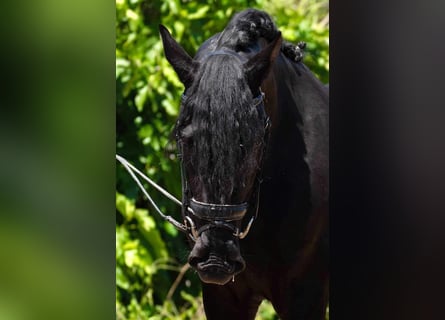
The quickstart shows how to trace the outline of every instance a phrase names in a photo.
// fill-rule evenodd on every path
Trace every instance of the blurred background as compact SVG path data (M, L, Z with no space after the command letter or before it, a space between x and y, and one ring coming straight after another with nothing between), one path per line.
M122 156L177 197L181 198L180 174L174 143L170 136L179 108L179 102L183 87L173 70L165 58L157 26L162 22L170 31L174 37L192 57L202 42L214 34L221 31L235 13L250 7L266 11L271 15L286 40L293 42L305 41L307 45L304 63L326 84L329 78L329 1L303 0L299 1L279 0L270 1L258 0L189 1L179 0L116 0L116 153ZM116 307L117 319L204 319L199 277L186 264L188 249L184 236L148 208L148 203L132 179L122 166L116 165ZM147 189L164 212L180 218L180 209L147 185ZM278 319L270 304L265 301L260 308L257 319L262 320Z

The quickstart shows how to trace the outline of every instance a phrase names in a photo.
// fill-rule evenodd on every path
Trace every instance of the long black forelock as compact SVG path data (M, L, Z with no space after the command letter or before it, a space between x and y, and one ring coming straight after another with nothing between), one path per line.
M241 62L234 56L230 54L219 54L209 56L207 60L203 62L195 78L196 80L187 92L187 97L183 103L179 120L175 129L180 136L189 135L188 142L190 153L189 160L198 181L203 187L211 201L217 202L224 198L227 202L238 185L242 185L247 173L258 168L259 162L254 155L263 142L264 132L264 124L259 117L257 108L252 103L253 98L245 78Z

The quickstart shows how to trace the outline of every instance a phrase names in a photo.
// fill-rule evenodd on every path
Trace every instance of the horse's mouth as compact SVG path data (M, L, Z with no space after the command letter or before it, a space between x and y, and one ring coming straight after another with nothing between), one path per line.
M234 262L230 263L222 259L215 256L211 256L208 260L197 264L197 268L198 274L201 280L206 283L210 283L214 284L223 285L230 281L233 277L235 275L240 272L244 269L244 265Z

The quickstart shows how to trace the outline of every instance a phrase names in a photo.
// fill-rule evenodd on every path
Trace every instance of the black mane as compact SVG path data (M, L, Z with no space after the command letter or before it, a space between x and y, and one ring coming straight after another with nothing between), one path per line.
M233 18L223 32L210 39L210 45L203 45L196 57L200 63L200 68L194 77L195 81L187 91L175 131L190 149L190 164L194 172L194 179L198 179L195 185L202 186L209 199L214 202L227 201L236 188L242 187L245 182L243 173L253 168L257 169L259 165L256 152L262 147L264 134L264 120L253 103L253 95L245 78L242 53L250 52L259 50L258 39L263 38L269 42L276 38L279 32L269 15L261 11L250 9L238 14Z
M216 196L211 200L216 202L229 199L237 186L234 181L241 181L239 185L243 184L243 172L253 167L258 167L255 150L261 147L262 139L264 135L264 122L252 102L253 98L243 74L241 62L238 58L230 54L210 55L202 65L197 75L197 80L187 92L187 96L184 100L176 130L190 149L190 159L196 179L200 179L198 185L202 185L208 196Z

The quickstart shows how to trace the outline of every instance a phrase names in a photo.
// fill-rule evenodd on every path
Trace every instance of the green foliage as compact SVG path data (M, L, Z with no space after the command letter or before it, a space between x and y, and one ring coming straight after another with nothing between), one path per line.
M323 83L329 83L329 12L328 1L300 0L301 1L289 0L270 1L266 0L258 0L259 7L270 14L275 20L285 39L292 42L305 41L307 44L305 51L304 63L316 74Z
M269 301L265 300L261 303L257 313L256 320L260 320L264 319L271 320L275 320L279 319L275 312L273 307L271 303Z
M161 23L170 29L173 35L189 53L193 56L201 43L213 34L222 30L234 13L249 7L255 7L266 11L273 17L286 39L293 42L303 41L307 42L305 63L316 73L323 82L328 82L329 68L328 42L329 30L327 1L304 0L300 1L278 0L273 1L225 0L220 1L208 0L197 2L182 0L116 0L116 87L117 143L116 152L124 157L179 198L181 193L179 169L174 146L170 134L178 114L179 100L183 87L172 68L165 59L157 27ZM147 209L147 201L124 169L118 164L116 175L117 192L116 197L116 310L118 319L204 319L199 280L195 273L187 268L186 259L188 249L184 236ZM178 218L180 214L178 206L159 196L147 184L147 188L163 211ZM277 319L272 307L267 301L260 308L257 319Z

